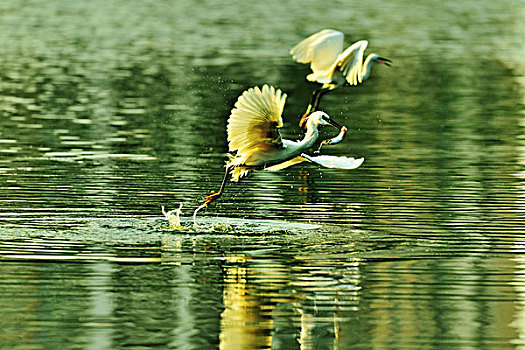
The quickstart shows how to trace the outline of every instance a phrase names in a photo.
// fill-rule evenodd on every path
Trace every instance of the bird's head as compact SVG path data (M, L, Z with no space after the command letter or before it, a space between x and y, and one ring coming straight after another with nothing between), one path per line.
M330 125L340 130L341 130L342 126L340 125L332 119L329 115L324 112L320 111L316 111L311 114L307 117L307 124L311 124L316 126L321 125Z
M374 54L369 55L369 58L368 58L371 63L376 63L383 64L387 66L391 66L392 62L390 59L382 57L374 53Z

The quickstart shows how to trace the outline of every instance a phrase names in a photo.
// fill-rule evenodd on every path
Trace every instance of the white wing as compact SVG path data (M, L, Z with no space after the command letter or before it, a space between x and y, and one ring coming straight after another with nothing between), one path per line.
M267 150L273 148L282 148L282 141L278 130L283 124L281 115L285 104L286 95L279 90L265 84L262 89L255 87L244 91L235 104L228 121L227 130L229 146L230 151L238 151L239 154L257 152Z
M328 78L327 74L338 57L342 50L344 34L338 31L329 29L325 29L306 38L290 50L294 60L300 63L311 63L311 69L313 74L309 75L308 79L314 81L325 78L322 82Z
M361 40L353 44L340 54L337 58L334 64L331 69L331 75L334 69L339 69L345 77L349 85L357 85L362 82L362 74L363 60L364 52L369 42L365 40Z
M264 168L264 170L269 171L278 171L303 162L307 161L307 159L301 156L296 157L282 163L278 164L268 167Z
M303 153L301 156L305 158L309 161L325 167L331 168L348 169L354 169L359 167L364 161L363 157L356 159L352 157L336 156L317 156L313 157Z

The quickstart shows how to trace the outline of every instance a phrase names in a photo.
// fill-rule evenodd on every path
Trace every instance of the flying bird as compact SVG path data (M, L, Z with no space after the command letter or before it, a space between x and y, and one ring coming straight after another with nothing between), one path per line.
M354 169L363 164L364 158L355 159L350 157L324 156L311 156L303 153L315 143L319 136L318 127L322 125L330 125L340 130L343 135L347 128L338 124L324 112L318 111L311 114L306 124L306 132L304 138L298 141L282 139L279 130L283 125L282 114L287 96L278 89L264 84L263 88L253 87L243 92L236 102L229 117L227 125L227 138L230 152L236 152L232 154L228 154L229 158L226 163L226 171L220 189L205 198L204 204L195 211L194 218L196 212L219 198L222 194L228 180L236 182L251 171L256 170L278 171L299 163L308 162L331 168Z
M307 109L300 122L301 127L308 117L309 113L316 110L323 95L328 92L345 85L358 85L368 78L371 72L371 68L374 63L380 63L390 66L392 61L373 53L368 55L363 63L364 52L369 42L365 40L358 41L353 44L343 51L343 43L344 33L330 29L325 29L310 36L302 41L289 51L294 60L300 63L309 63L312 73L307 76L307 80L323 84L321 88L317 89L313 92L311 100Z

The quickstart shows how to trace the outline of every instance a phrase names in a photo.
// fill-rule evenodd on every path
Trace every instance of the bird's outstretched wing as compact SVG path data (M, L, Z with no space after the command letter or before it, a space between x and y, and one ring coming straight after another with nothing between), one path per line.
M233 152L237 150L237 155L244 160L249 159L251 155L258 153L283 148L283 143L278 128L282 127L283 122L281 117L286 99L286 95L279 90L265 84L260 90L259 87L251 88L243 92L236 102L228 120L227 130L229 146L229 150Z
M362 74L363 60L364 52L369 42L365 40L361 40L353 44L340 54L337 58L334 64L331 69L332 73L336 69L340 69L349 85L356 85L362 82Z
M313 157L303 153L301 156L302 157L309 161L325 167L331 168L348 169L353 169L358 168L364 161L364 157L356 159L352 157L336 156L317 156Z
M342 50L344 34L338 31L330 29L325 29L310 36L302 41L290 50L290 54L292 55L294 60L300 63L311 63L311 69L313 74L309 75L308 80L315 81L322 78L326 78L326 74L332 66L335 61Z
M356 159L352 157L336 156L310 156L304 153L300 155L287 161L264 169L268 171L276 171L284 169L289 167L306 161L310 162L326 167L331 168L346 169L348 170L358 168L364 161L363 157Z
M264 170L269 171L278 171L303 162L307 161L307 159L301 156L297 156L287 161L268 167L264 168Z

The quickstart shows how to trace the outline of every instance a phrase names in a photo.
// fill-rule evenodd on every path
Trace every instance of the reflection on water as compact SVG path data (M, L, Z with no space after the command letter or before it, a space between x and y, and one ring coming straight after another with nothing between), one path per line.
M16 340L39 346L67 347L71 343L87 346L127 347L152 346L182 348L216 346L220 348L314 348L343 349L358 344L364 347L428 347L433 345L463 347L500 347L519 340L522 335L520 310L524 300L521 292L524 276L519 260L508 260L509 248L496 253L452 250L452 243L444 250L429 237L415 241L410 237L352 232L336 228L326 232L273 237L233 236L214 237L207 235L178 236L162 233L151 243L114 243L106 237L95 237L100 243L86 243L48 239L14 240L2 242L3 256L1 294L3 314L4 345ZM19 251L36 253L43 249L49 260L33 258L13 259ZM67 263L70 256L78 256L78 261L92 262L88 264ZM493 246L504 246L506 239L494 240ZM65 334L59 326L67 325L70 331ZM121 236L131 233L121 229ZM467 242L462 245L475 246Z
M523 48L520 44L525 23L515 1L431 1L417 5L377 0L326 5L313 1L252 3L196 1L127 2L111 1L0 2L0 329L0 348L156 348L197 349L220 348L327 349L368 348L525 348L524 187L525 170ZM218 188L224 172L226 119L236 97L248 87L270 83L288 93L283 136L292 139L302 137L297 122L315 87L304 79L309 67L293 63L287 51L305 36L326 27L343 30L349 42L366 38L375 50L394 60L392 68L377 70L360 88L343 88L325 96L320 107L350 129L344 142L325 148L330 155L363 155L368 161L357 170L348 172L305 165L274 173L258 172L228 187L222 200L201 212L204 222L234 218L253 225L235 234L169 231L162 226L161 205L172 208L184 203L183 217L189 217L205 194ZM315 224L297 231L285 226L283 221ZM262 219L281 222L268 231Z

